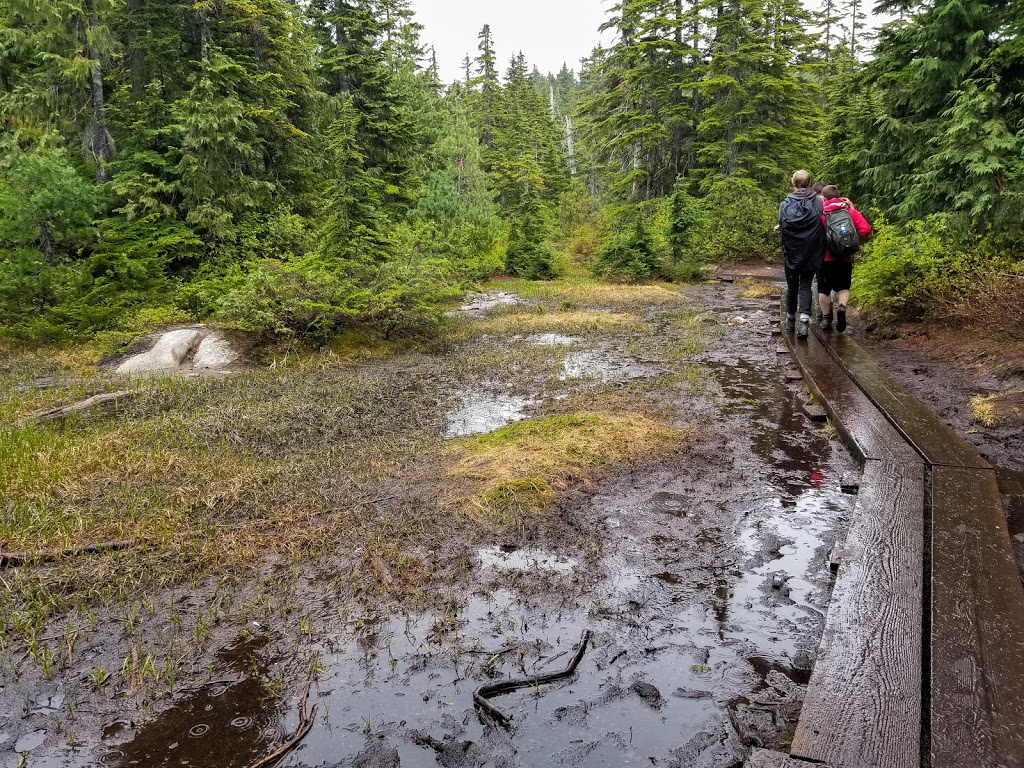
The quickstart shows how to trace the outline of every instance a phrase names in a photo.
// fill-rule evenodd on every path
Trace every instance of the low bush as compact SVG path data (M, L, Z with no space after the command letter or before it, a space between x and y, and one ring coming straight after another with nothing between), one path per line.
M509 244L506 255L506 268L508 272L517 276L532 280L544 280L554 278L557 274L554 251L544 242L539 242L525 236L513 236Z
M717 181L700 202L699 222L691 235L687 235L687 244L683 253L684 259L696 263L757 260L778 261L782 250L778 238L773 231L778 219L778 201L764 192L752 180L734 177Z
M948 216L935 216L894 225L880 217L874 222L875 232L855 261L853 295L858 304L888 320L927 320L992 325L993 329L1019 327L1024 321L1019 295L1024 281L1024 262L1016 261L1007 249L972 231L968 223Z
M656 252L652 237L642 217L638 215L631 226L623 233L614 237L600 249L591 269L593 276L621 280L629 282L647 280L657 276L661 273L663 262Z

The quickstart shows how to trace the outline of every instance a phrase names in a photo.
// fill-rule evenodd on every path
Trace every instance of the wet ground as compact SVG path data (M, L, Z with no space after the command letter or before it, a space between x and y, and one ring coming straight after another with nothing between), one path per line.
M803 385L785 382L786 356L776 354L769 300L740 300L741 287L703 286L687 294L702 316L703 348L681 363L662 354L672 326L651 309L645 319L651 336L598 339L559 333L523 334L508 341L546 351L543 387L498 369L448 393L447 437L481 434L532 415L583 386L629 389L684 370L686 386L661 387L679 426L693 430L693 447L679 455L614 474L557 500L550 525L524 525L494 540L474 542L461 580L426 587L440 597L417 609L340 607L336 588L345 571L297 574L290 600L304 612L296 630L283 631L280 622L235 611L212 631L221 648L206 661L205 680L135 712L130 698L88 696L83 662L76 673L31 687L11 679L0 692L0 703L18 711L0 718L0 766L48 766L209 766L247 768L295 732L305 680L317 714L308 735L279 763L284 766L608 766L641 765L722 768L739 765L752 745L785 750L792 736L832 587L827 555L844 533L855 498L840 492L841 478L856 467L841 445L802 415ZM485 723L473 708L472 690L485 683L563 670L585 629L593 638L575 675L552 685L525 688L491 700L513 718L511 730ZM474 297L469 313L478 317L517 300L507 295Z
M1019 340L1014 344L1000 344L998 340L978 338L975 334L951 329L930 328L923 325L906 325L891 333L896 338L884 338L878 334L864 333L858 326L852 329L854 336L872 355L875 360L940 418L976 447L979 453L991 463L1024 472L1024 433L1017 422L988 427L973 420L969 403L973 397L1024 389L1024 349Z
M955 328L922 324L907 324L884 329L882 333L865 333L862 328L854 325L853 334L883 368L949 426L975 447L979 454L1004 474L1012 477L1017 491L1024 480L1024 431L1019 413L1001 423L983 424L974 418L971 407L972 398L998 397L1017 392L1018 402L1024 398L1024 340L989 338L972 328ZM1020 576L1024 582L1024 494L1004 492L1010 488L1004 488L1003 505Z

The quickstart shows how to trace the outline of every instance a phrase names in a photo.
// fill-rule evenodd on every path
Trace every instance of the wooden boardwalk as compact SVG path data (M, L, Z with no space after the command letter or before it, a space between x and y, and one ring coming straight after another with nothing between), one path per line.
M757 750L747 762L748 768L824 765L836 768L975 768L1024 768L1024 593L1010 544L996 473L963 439L919 403L847 336L816 333L805 342L785 335L806 382L864 468L859 497L839 567L822 637L790 756Z

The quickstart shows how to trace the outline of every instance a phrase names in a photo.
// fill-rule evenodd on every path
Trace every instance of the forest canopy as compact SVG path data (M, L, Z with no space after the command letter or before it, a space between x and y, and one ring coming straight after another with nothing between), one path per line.
M776 258L775 213L790 171L803 165L838 186L877 222L881 247L869 247L859 272L864 303L920 317L941 306L953 311L983 283L989 299L1011 291L993 276L1021 272L1018 250L1024 235L1021 193L1024 170L1024 8L1005 0L882 1L878 9L897 17L869 41L863 26L864 7L830 1L813 13L798 0L625 0L611 8L605 26L615 39L572 69L543 74L520 55L498 62L491 28L484 27L457 83L443 84L408 0L202 0L0 0L0 330L28 340L102 338L114 343L165 322L203 320L259 334L325 340L344 328L362 325L388 336L429 331L461 289L501 271L540 280L569 268L612 280L691 279L717 259Z

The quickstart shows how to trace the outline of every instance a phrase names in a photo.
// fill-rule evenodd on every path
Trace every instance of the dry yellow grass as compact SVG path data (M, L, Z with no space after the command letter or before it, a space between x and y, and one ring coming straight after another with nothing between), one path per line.
M760 281L754 280L745 281L747 286L746 290L739 295L740 298L766 298L781 295L782 289L778 286Z
M572 281L568 280L544 281L532 281L517 280L500 283L502 290L511 291L527 299L541 299L557 303L566 303L583 307L632 308L638 305L649 305L662 306L667 304L682 303L687 300L678 289L668 284L613 284L596 282L591 280Z
M568 311L566 312L521 312L502 314L474 323L470 327L473 332L482 334L505 335L520 333L555 332L566 333L591 333L610 332L639 325L641 321L635 315L603 312Z
M488 516L504 517L510 514L537 512L546 507L558 492L585 485L594 472L609 465L633 463L643 458L664 453L683 444L688 436L686 432L644 415L598 412L584 412L571 415L550 416L511 424L495 432L459 441L450 474L462 489L476 489L466 500L470 507Z
M1013 424L1024 424L1024 390L1012 390L987 396L976 396L970 400L970 409L973 421L988 427L995 427Z

